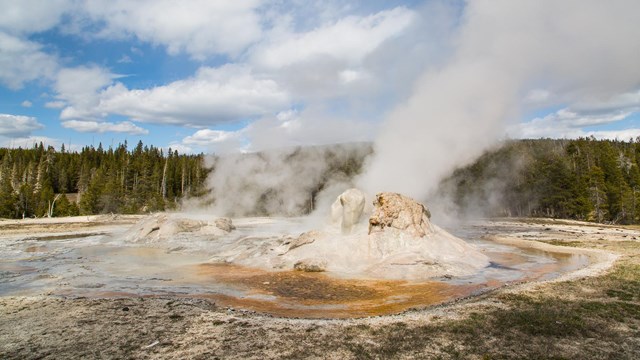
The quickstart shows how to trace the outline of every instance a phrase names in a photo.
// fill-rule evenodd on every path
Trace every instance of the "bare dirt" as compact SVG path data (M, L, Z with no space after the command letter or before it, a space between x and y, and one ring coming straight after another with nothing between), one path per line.
M588 254L592 261L590 266L552 281L510 284L491 291L424 309L410 310L399 314L351 319L302 319L278 317L231 307L232 300L182 297L144 297L127 294L106 294L99 298L47 296L0 296L0 358L18 359L101 358L329 358L343 359L382 358L468 358L475 359L510 358L580 358L635 359L640 350L640 233L636 227L606 226L575 222L524 219L484 221L470 225L495 241L516 242L536 247ZM242 280L266 294L272 292L271 282L292 283L278 288L284 295L314 302L313 288L329 286L317 275L285 273L275 275L260 274L228 275L246 277ZM384 283L365 287L347 282L330 284L353 301L375 297L375 291L385 292ZM85 232L102 231L113 223L107 220L100 225L61 227L60 232ZM31 225L30 230L0 222L0 232L32 231L38 226L50 233L49 224ZM203 266L199 271L220 273L220 268ZM299 281L307 283L309 292L300 293Z

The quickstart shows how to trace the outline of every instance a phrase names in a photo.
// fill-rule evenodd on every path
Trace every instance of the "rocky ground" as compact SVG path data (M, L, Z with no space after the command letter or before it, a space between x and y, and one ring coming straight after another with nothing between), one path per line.
M575 222L525 219L485 221L473 224L494 240L562 246L568 251L601 250L600 255L593 255L594 265L576 275L549 282L511 285L481 295L426 309L410 311L396 315L347 320L312 320L279 318L226 308L206 300L177 298L123 298L99 299L38 296L32 297L0 297L0 358L16 359L131 358L347 358L442 358L446 359L557 358L635 359L640 352L640 233L636 227L606 226ZM604 253L616 254L615 261Z

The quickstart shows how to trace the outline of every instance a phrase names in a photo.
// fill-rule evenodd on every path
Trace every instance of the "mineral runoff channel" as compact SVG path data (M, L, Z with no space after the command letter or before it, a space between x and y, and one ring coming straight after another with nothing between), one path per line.
M458 228L456 234L476 247L490 259L490 265L470 276L454 277L445 276L421 281L344 278L330 272L305 272L288 269L275 271L228 263L212 261L216 254L206 249L213 247L213 243L199 240L157 244L123 242L122 237L140 217L131 216L91 217L0 222L0 296L25 296L44 295L70 298L79 297L102 298L149 297L204 298L220 306L252 311L282 317L309 318L351 318L395 314L411 309L428 307L475 295L510 284L551 280L589 266L592 260L590 255L543 250L525 246L506 244L483 238L487 225L470 225ZM216 241L241 242L250 239L256 243L274 238L274 229L294 228L300 219L245 218L234 220L237 230Z

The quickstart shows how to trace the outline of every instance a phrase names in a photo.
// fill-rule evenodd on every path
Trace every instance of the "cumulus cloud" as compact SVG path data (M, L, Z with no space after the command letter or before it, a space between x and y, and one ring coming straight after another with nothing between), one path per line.
M40 79L49 79L53 77L58 68L57 58L44 52L40 44L17 37L0 31L0 82L12 89L19 89L27 82Z
M30 135L32 131L38 130L44 128L44 125L38 122L36 118L27 116L7 114L0 114L0 136L13 137L24 137Z
M208 146L212 144L226 142L233 139L238 137L240 133L238 132L206 129L202 129L197 131L192 135L188 136L183 139L183 143L189 145Z
M74 8L74 0L49 0L45 1L35 0L22 0L18 1L12 0L0 0L0 8L3 9L0 13L0 29L13 33L33 33L47 30L57 25L64 14Z
M66 106L61 113L60 117L64 120L83 119L81 120L94 119L107 114L101 114L98 108L100 100L99 91L111 83L116 76L112 74L107 70L101 67L95 66L82 66L74 68L66 68L59 71L54 87L56 92L56 98L60 101L64 102ZM61 104L59 102L48 103L51 106L56 106Z
M67 103L64 101L50 101L45 103L45 107L47 108L56 109L61 109L65 107Z
M117 0L98 0L85 3L84 10L89 18L95 23L104 25L97 34L98 37L120 39L131 35L140 40L165 46L170 54L185 52L198 59L202 59L213 54L227 54L236 55L240 53L249 45L261 37L260 17L256 11L261 4L258 0L235 1L231 0L210 1L206 0L187 0L177 3L171 0L143 0L139 1Z
M194 149L192 147L182 144L178 142L171 142L166 148L167 150L171 149L173 151L177 151L181 154L192 154L194 153Z
M174 146L179 146L183 148L183 151L193 152L195 148L207 152L224 153L243 152L246 148L246 139L244 136L244 130L233 131L229 131L205 129L201 129L190 135L182 139L181 143L174 143Z
M120 83L105 89L100 95L100 103L98 109L106 113L112 113L127 116L136 121L167 124L177 124L191 126L209 126L272 113L288 106L291 97L273 80L254 75L246 66L226 65L219 68L201 67L193 77L148 89L130 90Z
M44 2L36 0L23 0L19 1L5 0L0 0L0 57L0 83L14 90L22 88L25 83L36 80L49 80L54 77L59 67L57 56L48 53L43 49L43 45L28 39L28 35L48 30L59 24L63 15L74 8L74 0L53 0Z
M110 132L121 133L125 133L133 135L145 135L149 133L149 131L130 122L126 121L117 123L107 122L72 120L62 121L62 126L80 132L103 133Z
M252 58L254 63L269 68L279 68L306 61L319 57L326 57L343 60L350 64L357 64L368 54L377 48L382 42L402 32L413 20L415 14L404 6L367 16L350 16L339 20L335 22L304 33L276 32L268 40L253 51Z
M331 2L328 7L324 2L312 2L310 13L305 13L309 21L299 20L303 16L298 13L284 25L277 25L268 32L263 41L250 50L249 61L251 65L275 79L302 103L310 103L315 106L326 105L327 109L339 101L343 115L349 112L358 116L366 116L374 123L379 120L390 105L407 96L419 74L428 66L436 66L447 51L445 44L450 40L449 30L455 23L456 12L438 2L430 2L426 5L412 9L402 7L370 12L365 9L353 10L354 4Z
M574 138L584 136L589 133L582 130L583 127L615 123L628 117L632 113L616 111L612 113L590 114L583 114L565 108L540 118L536 118L531 121L512 126L508 132L514 136L521 138Z
M512 125L508 131L510 135L521 138L537 138L541 137L558 138L572 138L589 136L593 135L598 138L614 138L618 136L625 136L634 132L608 131L586 131L581 128L586 127L611 124L624 120L633 114L640 111L640 91L636 91L615 95L605 100L588 102L580 101L570 107L560 109L543 117L535 118L527 122ZM627 137L618 137L623 140Z
M118 76L103 68L96 66L85 66L63 69L58 73L55 85L56 101L48 102L46 106L52 108L64 107L60 115L61 120L77 120L98 122L110 115L119 115L126 116L135 121L159 124L172 124L196 127L212 126L274 113L289 105L291 100L290 95L274 80L253 74L248 67L237 65L225 65L219 68L201 67L193 77L146 89L128 89L123 83L116 81Z
M173 1L102 1L80 2L59 0L60 8L42 20L42 26L23 26L21 33L32 33L58 26L61 32L79 35L88 39L122 39L134 37L141 41L165 46L169 54L186 53L201 61L217 54L244 55L234 58L239 62L214 68L203 66L191 77L154 87L134 89L127 86L108 70L95 65L58 69L55 58L40 52L45 57L53 60L46 76L54 80L55 99L44 104L49 108L62 108L60 120L103 123L111 114L129 117L130 121L209 128L225 123L262 118L253 128L267 132L287 134L272 115L297 104L303 107L325 108L324 116L314 115L321 122L332 116L331 103L315 104L319 101L330 102L340 98L346 99L341 106L348 110L357 103L358 109L342 116L347 118L366 108L366 103L384 104L376 98L391 78L398 78L398 71L392 68L415 69L405 63L396 67L398 57L388 57L384 60L372 61L380 47L405 34L416 23L417 13L403 6L381 11L354 10L353 4L338 2L318 2L303 5L295 3L286 5L256 1L235 2L185 1L178 8ZM29 1L11 7L13 12L25 14L36 4ZM321 131L322 126L305 119L305 125ZM37 76L12 81L17 86ZM117 61L125 62L132 61L126 54ZM380 113L377 108L369 110L367 116ZM131 54L140 55L139 49L131 46ZM29 72L11 71L11 77ZM33 51L38 52L39 44L31 43Z
M22 107L29 108L33 106L33 103L32 102L28 100L24 100L21 104Z
M19 147L24 148L31 148L36 145L42 142L44 146L52 146L58 148L64 143L60 139L43 136L8 137L4 137L0 136L0 147L17 148ZM72 148L76 148L75 146Z

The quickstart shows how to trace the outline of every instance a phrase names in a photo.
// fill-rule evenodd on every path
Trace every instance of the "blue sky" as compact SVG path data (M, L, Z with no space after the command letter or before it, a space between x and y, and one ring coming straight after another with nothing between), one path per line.
M30 146L38 140L59 147L62 143L75 149L87 145L142 142L185 152L249 151L272 147L375 140L389 115L411 99L422 78L447 66L460 56L461 35L475 22L467 4L462 1L311 1L249 0L245 1L85 0L0 0L0 104L0 146ZM513 90L518 94L508 115L502 120L502 131L512 137L567 137L590 136L626 139L640 135L640 75L615 62L617 53L602 52L602 58L575 58L580 62L599 64L608 56L614 56L610 67L597 67L608 77L598 78L587 65L579 77L571 67L549 66L543 58L514 56L513 61L531 65ZM605 34L621 41L620 59L640 64L638 45L639 26L621 27L617 18L595 20L615 23L621 34ZM493 45L491 34L476 40L481 46L465 46L481 53ZM548 2L549 11L538 15L553 18L561 10L553 8L555 2ZM508 13L496 15L495 21L513 27ZM618 5L637 8L637 2L620 0ZM597 26L584 37L599 37ZM451 106L465 107L464 97ZM547 71L558 68L562 70L551 75ZM568 21L586 21L568 16ZM443 119L425 119L434 123Z

